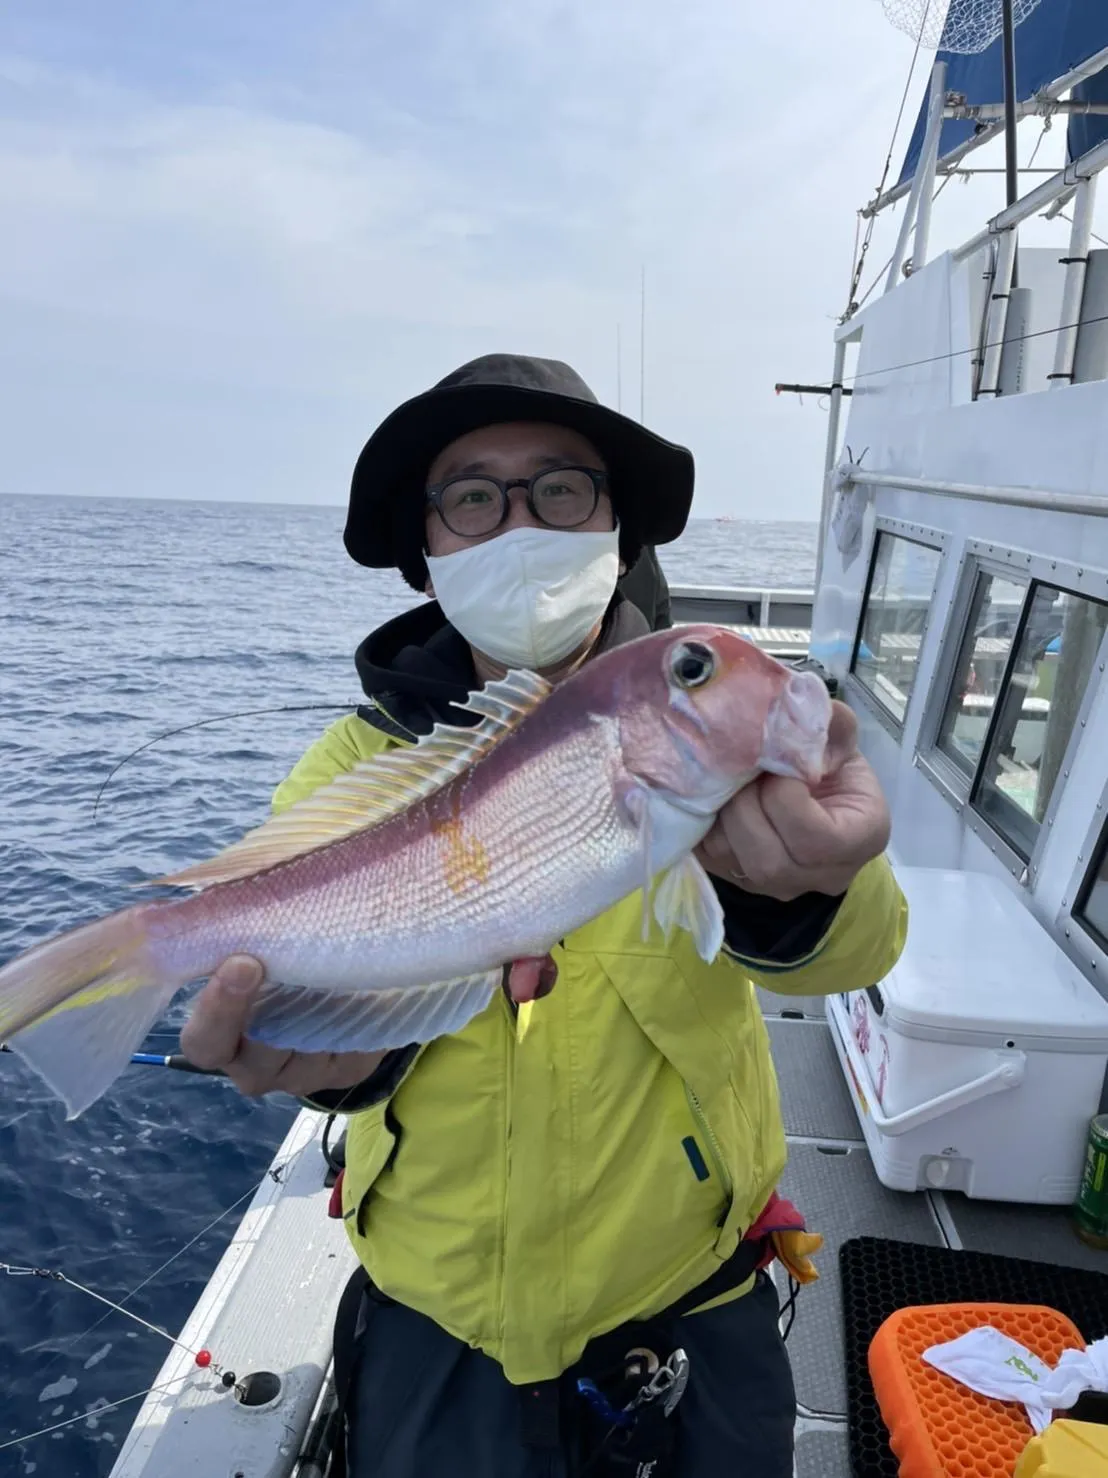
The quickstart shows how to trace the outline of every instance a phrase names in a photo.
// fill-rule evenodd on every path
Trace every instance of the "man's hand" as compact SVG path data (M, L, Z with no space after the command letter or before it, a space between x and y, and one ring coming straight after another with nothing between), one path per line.
M812 791L800 780L765 773L739 793L724 808L696 853L707 870L747 891L787 902L809 891L835 896L844 893L862 867L885 850L891 833L888 808L873 770L857 748L857 721L848 706L835 701L830 729L828 774Z
M245 1039L243 1034L264 979L263 966L250 956L236 955L224 961L198 996L191 1017L181 1033L181 1052L199 1068L222 1070L245 1095L259 1096L275 1090L307 1097L318 1091L353 1088L369 1076L385 1056L385 1052L309 1053L278 1049Z

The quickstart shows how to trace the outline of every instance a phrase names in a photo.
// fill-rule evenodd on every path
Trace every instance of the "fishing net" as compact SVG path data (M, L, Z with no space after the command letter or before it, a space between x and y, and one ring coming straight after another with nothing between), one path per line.
M880 0L886 15L893 25L919 41L923 47L961 54L982 52L1001 34L1003 23L1002 0ZM1013 0L1013 23L1018 26L1039 4L1041 0Z

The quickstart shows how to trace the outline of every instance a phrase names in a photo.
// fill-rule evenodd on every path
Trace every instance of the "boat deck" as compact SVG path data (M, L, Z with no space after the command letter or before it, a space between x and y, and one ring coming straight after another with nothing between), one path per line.
M936 1192L905 1193L888 1190L876 1177L838 1062L825 1016L823 998L787 996L758 991L769 1029L789 1146L789 1160L780 1189L804 1213L810 1229L823 1235L825 1245L816 1258L821 1280L801 1290L788 1345L794 1369L799 1407L796 1466L797 1478L850 1478L847 1437L847 1409L838 1254L843 1241L864 1235L1020 1257L1103 1272L1108 1271L1108 1255L1084 1246L1072 1232L1067 1208L1035 1207L973 1201L959 1194Z
M306 1110L294 1123L276 1158L274 1175L264 1182L155 1384L113 1469L113 1478L145 1478L170 1471L208 1471L218 1454L224 1470L251 1478L281 1478L292 1471L318 1478L316 1463L295 1464L329 1360L333 1308L354 1263L340 1222L327 1218L324 1167L317 1147L323 1119ZM1002 1205L939 1192L905 1193L888 1190L877 1180L834 1049L823 999L758 993L769 1030L790 1154L780 1187L825 1241L816 1259L821 1279L800 1291L788 1344L798 1395L796 1478L849 1478L845 1361L838 1255L842 1243L855 1236L872 1236L1023 1257L1100 1272L1108 1271L1108 1255L1085 1247L1071 1231L1068 1209ZM229 1398L212 1371L197 1371L189 1351L206 1345L238 1373L281 1372L285 1389L279 1401L266 1401L262 1390L246 1405Z

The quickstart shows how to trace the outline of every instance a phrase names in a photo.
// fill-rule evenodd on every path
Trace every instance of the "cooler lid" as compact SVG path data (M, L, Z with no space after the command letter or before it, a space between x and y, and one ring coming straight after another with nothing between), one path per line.
M1108 1043L1108 1004L1065 955L1011 887L998 878L981 873L896 866L896 876L909 904L908 940L900 961L880 984L887 1020L954 1040L961 1033L1002 1031L1017 1035L1087 1041L1090 1051Z

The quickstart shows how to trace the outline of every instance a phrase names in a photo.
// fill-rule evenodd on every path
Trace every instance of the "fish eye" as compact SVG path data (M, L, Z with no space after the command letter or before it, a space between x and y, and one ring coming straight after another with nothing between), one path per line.
M675 681L682 689L692 689L704 685L714 676L717 664L715 653L705 644L694 641L683 642L673 651L670 661L670 670Z

